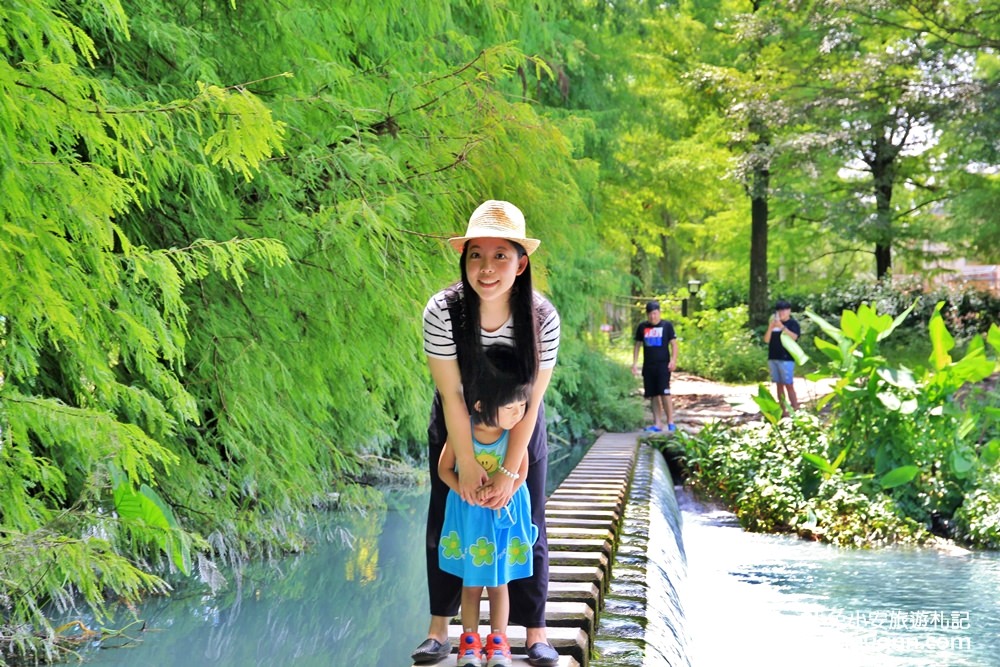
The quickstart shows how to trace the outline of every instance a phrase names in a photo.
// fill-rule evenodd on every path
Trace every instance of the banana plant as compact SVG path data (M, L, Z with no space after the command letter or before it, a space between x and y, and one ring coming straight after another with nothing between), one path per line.
M810 310L805 313L829 339L815 338L815 347L829 359L827 364L807 377L811 379L831 378L835 380L832 391L820 401L819 408L836 399L835 411L839 413L840 450L831 460L811 453L804 457L825 474L830 476L851 460L854 473L871 473L884 490L910 483L932 461L945 452L934 450L948 448L947 461L953 475L961 480L980 463L1000 459L1000 443L990 443L978 454L967 442L980 417L996 418L988 413L959 414L951 399L957 390L970 383L982 380L998 369L998 361L986 356L987 343L1000 354L1000 330L993 326L985 338L977 337L970 342L964 357L956 362L951 356L955 343L941 316L943 302L937 304L929 324L932 352L926 370L892 366L881 353L879 345L901 325L917 305L916 301L894 319L864 303L855 311L844 310L838 327ZM942 416L947 416L955 426L950 442L937 442L926 436L928 423L942 427ZM805 355L795 342L782 340L798 361Z

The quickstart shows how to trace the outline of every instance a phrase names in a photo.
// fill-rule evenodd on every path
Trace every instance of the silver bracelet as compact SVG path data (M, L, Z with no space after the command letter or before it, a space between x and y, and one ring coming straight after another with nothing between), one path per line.
M520 478L519 474L511 472L502 465L501 464L498 468L499 471L511 479L516 480Z

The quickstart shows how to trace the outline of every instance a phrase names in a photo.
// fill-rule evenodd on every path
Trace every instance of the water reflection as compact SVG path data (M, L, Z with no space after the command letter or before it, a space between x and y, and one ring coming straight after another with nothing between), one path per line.
M82 651L87 664L105 666L153 665L157 667L245 667L249 665L318 666L409 665L409 653L424 637L428 621L424 547L428 489L386 490L387 511L317 514L310 532L318 537L309 551L271 563L251 563L239 579L227 572L229 587L213 596L197 582L180 582L170 598L153 599L138 607L139 616L147 624L144 633L129 633L139 641L108 641ZM585 454L590 442L570 447L553 448L547 486L551 493ZM134 620L122 613L106 627L122 628ZM85 617L88 627L95 627L93 620Z
M929 550L906 549L852 551L780 536L743 533L729 515L700 508L679 489L689 570L685 600L689 629L693 637L692 664L698 667L744 663L797 666L806 662L815 667L839 665L866 666L913 665L994 666L1000 653L1000 614L996 605L1000 584L1000 556L994 552L957 556Z
M426 494L419 490L391 492L391 510L361 514L337 513L318 517L317 534L324 536L308 552L270 564L257 563L247 567L240 581L231 580L229 589L211 597L192 584L176 592L170 599L151 600L139 609L148 626L135 647L91 651L85 657L92 665L154 665L161 667L276 665L403 665L427 625L423 549ZM339 538L345 528L354 538L350 541Z
M927 551L849 551L790 538L743 533L728 514L714 514L691 504L679 489L688 577L676 577L691 640L687 642L693 667L714 667L743 664L873 667L927 665L970 666L996 665L1000 650L1000 617L996 608L1000 581L1000 557L994 553L958 557ZM242 578L214 596L192 583L177 589L171 598L150 600L138 610L147 627L135 645L113 649L88 648L82 655L92 665L179 667L407 665L410 650L422 639L427 624L423 549L426 489L387 492L390 508L385 512L323 514L316 517L317 544L305 554L247 567ZM108 627L123 627L130 620L123 615Z

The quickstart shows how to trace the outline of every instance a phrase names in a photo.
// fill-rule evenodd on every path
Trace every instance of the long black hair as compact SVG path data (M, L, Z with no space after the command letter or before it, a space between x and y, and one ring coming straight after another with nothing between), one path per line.
M519 355L512 346L495 344L486 348L484 355L485 361L477 370L477 377L474 383L466 386L465 394L470 413L475 423L494 427L498 426L499 414L500 409L513 403L524 401L526 406L530 404L532 385L530 379L523 376Z
M479 371L487 363L481 337L480 299L472 287L468 278L466 266L468 247L468 241L461 254L460 263L461 281L452 286L446 298L448 303L463 388L475 387ZM509 295L509 303L513 321L514 345L518 367L517 376L530 384L534 383L537 376L539 364L539 326L529 260L524 270L515 279ZM511 241L516 250L518 257L527 256L526 250L518 243Z

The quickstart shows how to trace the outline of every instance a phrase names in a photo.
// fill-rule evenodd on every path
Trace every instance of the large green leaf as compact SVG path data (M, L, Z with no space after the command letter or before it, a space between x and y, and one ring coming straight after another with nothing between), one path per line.
M883 391L876 394L879 400L888 410L898 412L904 415L911 414L917 410L919 406L919 402L913 398L901 397L895 393L890 391Z
M805 309L805 315L815 322L819 326L821 330L829 336L842 347L846 343L850 348L850 339L838 328L830 323L821 316L809 309Z
M139 490L134 489L126 479L114 486L113 497L116 511L121 519L126 522L139 522L151 531L142 531L159 546L178 569L184 573L188 572L188 557L177 533L177 524L173 513L156 491L147 485L142 485Z
M940 312L945 302L937 302L929 323L929 330L932 347L932 352L929 359L934 369L940 371L953 361L949 353L955 346L955 340L948 331Z
M949 463L956 477L963 480L975 466L977 461L976 454L965 448L961 448L957 447L950 452Z
M817 349L822 352L833 361L840 362L844 361L844 354L840 347L824 339L816 337L818 338L814 338L814 344Z
M892 323L878 334L877 340L882 341L904 322L920 301L920 297L917 297L910 306L898 315L892 322Z
M997 354L1000 355L1000 328L995 323L990 325L990 327L987 333L987 340ZM998 364L1000 364L1000 359L998 359Z
M770 423L775 424L781 419L783 410L781 406L778 402L772 395L764 383L758 385L758 394L750 398L759 406L762 414Z
M919 467L914 465L905 465L893 469L888 472L879 479L880 486L884 489L893 488L908 483L913 480L919 471Z
M980 459L984 465L990 467L995 466L1000 459L1000 439L994 438L983 446L980 453Z
M877 371L877 375L884 381L893 386L911 390L915 390L919 388L919 384L914 376L912 371L906 368L896 368L880 367Z
M829 474L835 473L837 468L830 462L818 455L808 452L802 452L802 458L823 472Z
M841 318L841 329L845 335L855 342L859 342L863 339L863 335L864 328L858 314L850 310L843 310ZM860 308L858 312L863 312Z

